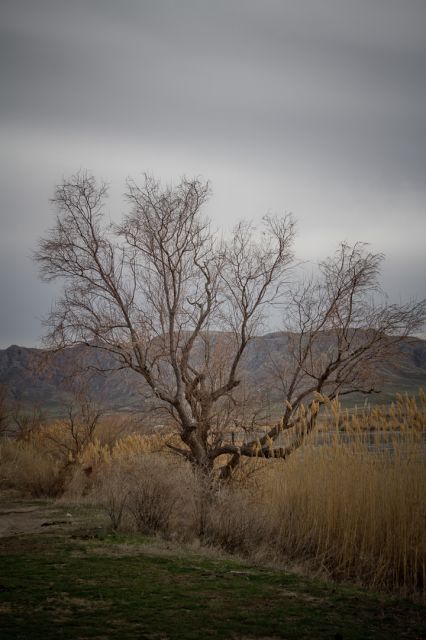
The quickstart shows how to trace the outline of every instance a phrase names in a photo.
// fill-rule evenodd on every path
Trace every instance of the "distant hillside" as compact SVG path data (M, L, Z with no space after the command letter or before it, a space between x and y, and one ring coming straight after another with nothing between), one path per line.
M53 411L60 411L69 401L70 376L79 368L106 367L113 364L104 353L85 347L76 347L48 356L46 351L13 345L5 350L0 350L0 384L7 385L11 397L26 405L38 405ZM278 362L285 357L288 347L288 335L284 333L272 333L255 339L249 344L241 366L241 376L249 388L260 390L269 394L271 403L280 402L279 387L273 377L271 360ZM397 392L416 393L419 387L426 387L426 341L419 339L410 339L401 343L399 357L379 369L384 381L383 394L374 397L374 401L385 402ZM145 409L146 404L146 389L140 376L128 371L121 371L105 374L91 370L88 385L89 393L107 410ZM355 395L345 401L353 404L361 401L362 396Z
M105 368L110 364L106 355L93 349L78 346L53 354L41 349L27 348L14 345L0 352L0 384L7 385L10 397L27 406L36 405L52 411L59 411L70 403L72 386L75 374L80 370L86 372L88 391L91 397L108 410L121 410L143 404L141 396L141 382L136 375L126 371L107 373L96 372L93 367Z

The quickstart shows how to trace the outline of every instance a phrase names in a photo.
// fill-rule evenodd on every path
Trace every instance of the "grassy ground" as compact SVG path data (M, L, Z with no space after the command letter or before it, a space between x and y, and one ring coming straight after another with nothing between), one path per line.
M2 639L104 638L125 640L132 638L216 638L357 639L426 638L426 610L424 606L348 587L301 577L278 570L260 568L209 553L194 553L172 544L138 536L116 536L102 529L101 519L95 524L90 510L35 502L35 509L48 517L38 521L37 531L0 538L0 635ZM24 509L31 509L31 503L26 503ZM10 506L2 514L13 511Z

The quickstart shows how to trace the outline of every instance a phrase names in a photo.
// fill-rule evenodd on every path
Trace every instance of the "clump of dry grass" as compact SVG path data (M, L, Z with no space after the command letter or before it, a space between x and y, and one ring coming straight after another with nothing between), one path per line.
M160 532L164 535L186 540L193 533L195 520L194 499L197 489L193 474L186 464L171 456L145 450L136 457L124 455L130 453L124 445L111 453L111 457L99 470L92 497L105 508L110 518L113 529L137 530L143 533Z
M28 494L34 497L56 497L64 491L64 478L61 465L58 460L47 452L31 439L27 441L17 441L7 438L0 440L0 486L17 489L24 494Z
M171 436L163 434L142 435L134 433L119 438L99 440L95 434L90 438L85 438L83 432L71 430L68 421L57 421L52 423L48 423L28 434L24 440L8 437L0 439L0 485L17 489L23 493L38 497L45 496L57 496L65 491L69 497L77 498L88 493L94 487L96 478L113 464L121 464L124 460L128 464L135 464L142 454L163 451Z
M426 550L424 494L426 475L424 466L398 454L395 442L396 454L382 453L378 455L361 451L365 444L348 446L336 443L318 450L308 449L294 456L283 470L271 469L267 470L263 489L264 499L270 503L277 556L295 559L309 559L315 568L323 568L336 577L352 578L379 587L405 587L409 590L423 588L426 574Z
M323 569L335 577L355 580L379 588L398 589L410 594L424 589L426 574L426 504L423 496L426 483L425 447L426 415L426 397L421 393L419 400L400 396L392 407L359 412L353 417L342 411L337 401L329 404L328 423L331 429L321 435L322 446L315 445L315 435L282 466L276 461L263 467L259 491L260 502L269 504L269 522L266 526L272 539L276 557L307 561L315 569ZM368 429L372 420L377 429L372 434Z

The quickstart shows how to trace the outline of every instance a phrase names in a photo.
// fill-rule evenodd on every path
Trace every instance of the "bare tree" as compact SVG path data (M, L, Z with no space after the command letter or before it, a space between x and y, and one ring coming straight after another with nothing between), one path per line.
M183 180L176 188L164 187L148 176L142 187L129 181L127 195L131 210L119 226L105 223L103 209L108 190L105 184L98 185L93 177L82 172L58 187L53 201L59 209L55 225L41 244L35 257L45 280L63 278L63 295L50 315L47 343L54 348L62 348L81 343L113 355L118 369L131 369L142 377L152 393L170 413L179 430L183 446L173 448L201 469L209 473L219 455L237 452L227 448L226 433L228 411L239 383L239 366L247 346L259 327L265 308L280 295L285 273L292 263L293 223L289 216L263 218L261 232L247 223L238 224L228 242L213 233L201 210L209 195L209 185L199 180Z
M281 420L260 437L245 424L249 437L237 443L229 427L234 423L242 429L238 389L243 354L260 325L265 311L282 293L284 277L292 263L293 221L288 215L280 218L264 217L261 232L245 222L239 224L227 242L212 232L202 210L209 195L209 185L199 180L183 180L176 188L164 187L148 176L142 187L129 181L127 195L131 210L119 226L105 223L103 210L108 188L83 172L58 187L53 201L59 210L56 223L35 254L45 280L64 279L63 296L50 314L47 341L55 349L80 344L109 353L108 368L130 369L139 374L150 391L176 422L183 446L171 448L208 473L219 456L228 455L221 476L228 476L244 456L287 457L313 428L323 399L356 391L371 393L376 389L375 377L378 363L394 355L398 343L422 324L425 313L425 302L402 305L378 304L378 277L383 255L369 252L365 244L342 244L334 256L319 265L319 276L287 290L286 307L288 354L274 363L281 382L285 409ZM290 445L279 448L272 446L283 431L294 433ZM235 421L235 411L240 412L240 420Z
M25 406L20 399L13 399L10 404L10 432L19 440L29 440L33 434L43 427L46 423L46 417L44 411L37 403L30 406Z
M55 428L55 425L45 431L46 438L54 443L56 449L61 452L65 467L72 465L76 462L87 446L95 441L96 431L103 414L101 407L91 398L89 394L82 386L75 388L72 394L72 402L67 406L66 415L60 422L61 429Z

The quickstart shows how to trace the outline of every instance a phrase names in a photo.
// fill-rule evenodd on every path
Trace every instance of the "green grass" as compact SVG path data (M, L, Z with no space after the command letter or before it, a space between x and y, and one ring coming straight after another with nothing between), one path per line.
M165 543L153 543L149 538L110 535L83 530L75 532L59 531L19 536L0 540L0 635L1 639L104 638L126 640L132 638L212 638L360 639L417 638L426 637L425 607L410 602L306 578L276 570L264 569L221 558L186 552Z

